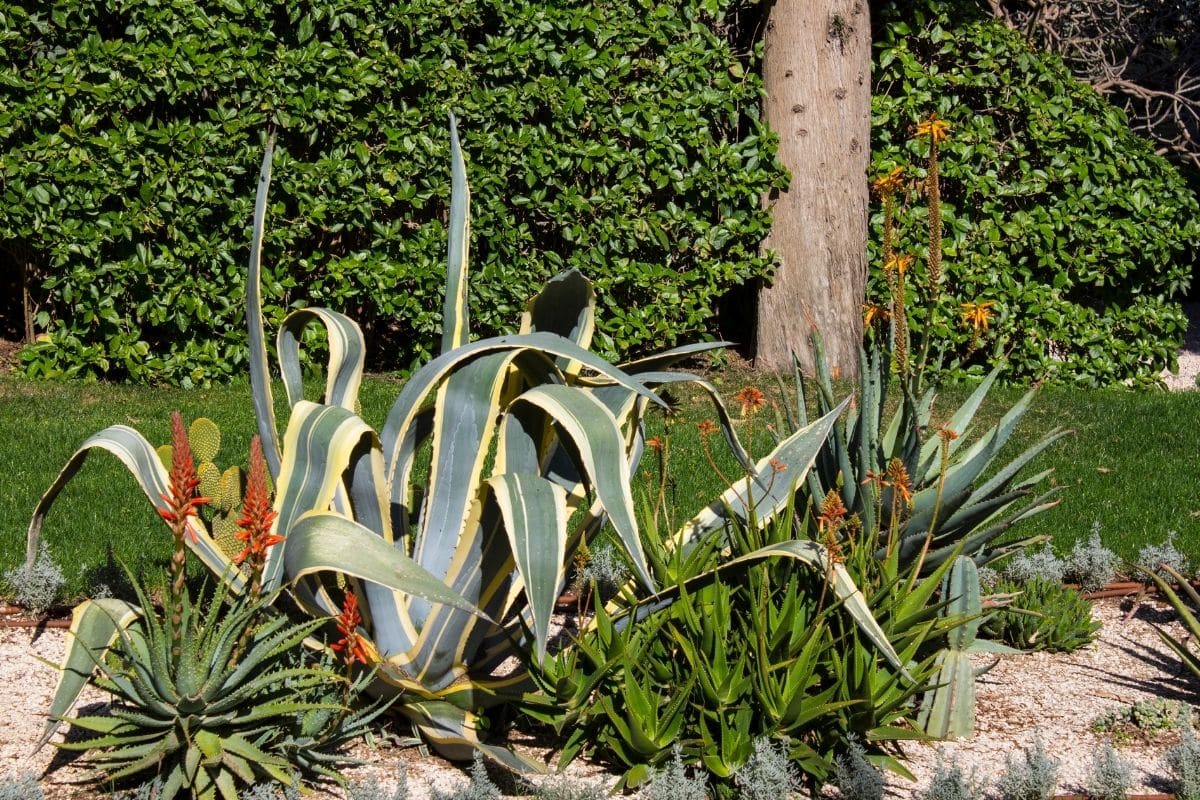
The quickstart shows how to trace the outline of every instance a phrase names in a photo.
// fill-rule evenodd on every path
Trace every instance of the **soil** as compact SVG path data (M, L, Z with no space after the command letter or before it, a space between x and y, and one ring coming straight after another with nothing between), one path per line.
M901 800L918 796L940 763L955 761L982 783L993 787L1011 756L1017 756L1040 736L1050 756L1059 760L1059 794L1084 792L1093 756L1111 734L1091 729L1096 719L1113 710L1126 709L1137 701L1163 698L1191 703L1200 700L1200 685L1158 637L1157 625L1183 635L1171 609L1152 601L1133 606L1129 598L1107 598L1093 603L1093 616L1103 622L1096 643L1069 654L1028 653L1002 657L996 666L977 681L977 729L971 738L961 742L905 743L904 752L916 782L889 776L889 795ZM0 739L0 777L38 774L48 798L95 797L75 784L83 775L64 754L49 746L35 753L31 749L42 731L57 672L39 659L57 663L64 649L65 631L52 629L0 628ZM353 753L369 764L348 771L350 780L375 780L387 790L403 770L414 800L427 800L432 786L444 792L466 781L463 771L413 747L360 744ZM1133 766L1131 791L1140 795L1170 790L1164 754L1179 739L1178 729L1116 737L1119 756ZM572 779L611 786L616 778L598 765L577 759L567 770ZM534 758L552 765L557 754L543 743L515 737L510 744ZM90 688L81 699L81 706L92 710L106 698ZM511 780L500 783L507 793L521 793Z

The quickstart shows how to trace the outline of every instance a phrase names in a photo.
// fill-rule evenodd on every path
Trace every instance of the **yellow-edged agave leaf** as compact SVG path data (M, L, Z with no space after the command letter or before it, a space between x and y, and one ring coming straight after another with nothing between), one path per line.
M630 490L631 478L625 445L616 418L602 402L588 393L572 387L554 384L535 387L525 392L513 402L514 407L526 404L539 408L566 434L582 462L582 467L632 562L634 573L645 588L653 592L653 581L650 576L637 527ZM503 446L506 451L511 447L515 435L504 437Z
M425 598L432 602L453 607L494 624L492 620L472 603L453 590L410 558L382 540L378 535L354 521L330 512L312 512L303 516L291 526L284 558L287 573L292 581L321 572L334 572L377 584L396 592Z
M50 707L47 725L35 749L40 749L48 741L72 707L96 666L124 629L141 616L142 610L129 602L112 598L85 601L74 608L66 650L59 668L59 676Z
M278 515L274 527L283 536L290 537L292 526L299 517L308 512L329 510L341 485L342 476L364 437L374 437L372 429L360 418L343 408L301 401L293 408L284 443L285 458L279 477L274 505ZM284 543L268 551L263 577L264 589L270 593L282 584L282 551L290 545L286 538Z
M422 701L403 705L401 711L410 718L423 735L442 755L453 760L469 761L477 751L519 773L546 772L546 767L505 748L489 745L478 740L477 716L447 703L432 701Z
M71 457L39 501L34 511L27 534L27 565L31 566L36 556L45 517L60 492L82 466L91 450L100 449L115 455L126 467L153 506L159 510L167 510L167 504L163 498L168 492L169 475L156 450L142 435L132 428L115 424L89 437ZM244 583L244 579L213 539L197 517L189 517L187 521L190 536L185 537L185 541L192 550L214 574L225 577L236 591L240 591Z
M447 377L438 388L434 410L433 449L424 506L421 510L418 535L414 543L413 558L431 573L443 578L448 576L462 537L477 534L467 524L472 505L476 502L483 477L484 462L497 425L497 415L502 406L501 395L508 382L509 367L515 354L510 350L483 355L467 363ZM430 609L425 603L414 602L410 610L415 624L421 628Z
M762 522L769 521L790 502L795 486L804 478L839 416L849 401L848 397L832 411L780 442L773 451L756 463L749 479L741 480L731 486L715 501L681 528L674 536L675 545L687 547L709 534L723 529L734 520L745 524L753 516Z
M539 661L544 659L554 605L565 575L567 516L567 492L562 487L536 474L520 473L507 473L490 478L487 482L501 511L514 560L530 604L534 624L536 655Z
M357 323L342 314L322 308L307 308L290 313L284 321L277 338L277 349L282 377L290 407L303 399L303 379L299 351L304 329L311 324L321 324L327 333L328 357L324 403L331 405L338 405L352 412L356 411L356 406L365 360L365 344L361 330Z
M470 229L469 215L470 197L463 155L461 150L455 117L450 113L451 161L451 200L448 231L447 278L443 312L442 353L446 353L467 343L469 334L468 282L467 278Z
M381 436L389 471L388 480L393 502L401 502L406 488L396 482L397 452L409 429L423 409L429 397L450 374L483 354L504 351L518 351L578 361L598 374L645 397L659 406L665 406L662 400L640 381L579 346L556 334L535 332L531 334L497 337L476 341L439 356L417 371L404 386L390 411ZM513 358L514 365L519 364L519 359Z
M555 333L568 339L585 349L590 346L595 326L595 293L589 281L577 270L572 269L552 278L527 304L520 323L519 332L525 334L541 331ZM577 376L582 365L578 362L559 358L557 364L562 373L570 378Z
M246 292L246 316L249 340L249 365L253 404L263 451L272 478L278 478L282 461L274 409L265 334L262 315L261 280L261 260L269 186L271 179L273 150L275 138L272 134L267 140L257 188Z

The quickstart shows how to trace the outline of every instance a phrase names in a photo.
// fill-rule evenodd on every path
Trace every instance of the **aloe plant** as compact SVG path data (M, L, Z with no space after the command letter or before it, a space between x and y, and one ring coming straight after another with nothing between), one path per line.
M538 661L545 656L551 613L575 549L607 520L645 594L654 592L630 495L631 473L644 448L640 418L650 404L661 404L652 387L692 378L660 371L677 360L717 345L689 345L616 368L588 351L596 302L590 284L574 270L553 278L525 309L517 334L470 342L467 299L468 195L464 160L451 119L452 182L447 277L441 352L406 382L378 434L354 412L363 368L364 341L359 326L339 312L313 307L289 314L278 333L277 354L289 411L282 436L275 417L260 294L261 256L273 146L268 142L258 186L246 297L253 399L262 446L276 490L272 534L284 538L266 553L261 573L262 592L288 588L300 609L319 617L336 616L346 591L363 600L363 624L378 671L371 693L402 698L396 705L443 755L466 760L477 749L517 770L535 767L508 750L479 741L479 710L520 694L526 677L521 672L497 679L492 672L511 655ZM791 492L786 482L774 480L773 460L791 465L795 477L804 475L841 407L780 442L771 454L753 463L737 440L723 405L717 412L748 477L746 486L733 487L679 531L673 542L683 550L755 514L765 518L782 510ZM116 425L84 441L36 507L27 538L34 553L47 510L92 449L108 450L124 462L152 503L162 509L165 472L153 448L133 429ZM797 541L754 557L787 556L819 564L873 641L896 658L849 579L817 546ZM329 345L325 392L320 403L303 398L299 349L305 327L324 326ZM240 592L248 577L232 565L201 519L188 517L188 544L206 566ZM83 684L84 677L65 669L56 693L55 707L70 706ZM77 626L78 647L104 648L103 622L88 618Z
M925 573L959 552L971 556L980 567L1035 540L1010 543L997 549L992 543L1018 523L1056 506L1056 488L1042 489L1051 470L1023 476L1022 471L1047 448L1071 431L1056 427L1022 453L993 471L993 465L1037 394L1032 388L993 425L974 439L970 435L975 416L998 377L998 369L989 374L941 426L934 425L935 387L918 393L918 376L901 377L895 409L888 416L891 355L875 342L860 355L861 381L849 413L839 420L807 478L810 497L821 498L832 488L838 489L850 514L858 514L864 529L895 530L895 539L886 545L899 549L901 564L919 560ZM832 382L820 336L813 337L817 375L809 382L796 367L795 384L798 400L794 410L787 407L783 430L792 430L808 422L807 400L811 398L822 415L836 404ZM900 497L884 476L901 465L908 482Z

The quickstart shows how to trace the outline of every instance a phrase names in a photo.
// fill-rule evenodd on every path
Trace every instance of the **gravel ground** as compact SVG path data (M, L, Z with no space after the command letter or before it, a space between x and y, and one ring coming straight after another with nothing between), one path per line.
M918 797L941 759L955 759L979 781L992 785L1005 768L1005 759L1041 736L1051 756L1059 760L1059 791L1078 792L1086 782L1092 755L1105 739L1090 730L1091 723L1106 711L1155 697L1197 699L1200 688L1159 640L1153 624L1165 623L1180 632L1169 611L1152 604L1141 605L1129 620L1117 599L1095 602L1092 614L1103 623L1097 643L1072 654L1026 654L1002 657L1000 664L977 682L977 731L969 741L905 745L908 765L917 779L914 784L892 776L888 782L893 798ZM66 635L53 628L36 635L28 629L0 629L0 768L0 777L38 774L48 798L92 797L72 784L81 774L51 747L31 752L43 726L56 675L55 670L38 659L59 660ZM466 780L463 771L413 748L359 746L355 754L370 764L347 773L352 780L376 779L384 788L392 786L401 770L406 775L414 800L427 800L432 786L445 791ZM1167 776L1162 756L1178 735L1169 733L1154 739L1121 744L1120 755L1132 764L1135 792L1163 791ZM577 760L567 772L573 780L612 784L615 778L596 765ZM535 758L551 764L556 754L532 741L514 741L513 745ZM102 696L92 691L81 700L85 704L103 702ZM509 781L505 793L520 793Z

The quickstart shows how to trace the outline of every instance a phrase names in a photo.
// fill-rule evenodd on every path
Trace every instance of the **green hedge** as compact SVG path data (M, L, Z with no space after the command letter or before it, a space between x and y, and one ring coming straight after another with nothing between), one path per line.
M1057 58L1037 53L1018 36L992 20L946 11L954 5L917 2L915 11L885 10L876 38L873 167L877 175L904 164L919 185L926 171L927 141L910 139L914 124L935 110L952 124L951 138L940 147L947 287L932 324L922 319L958 370L979 371L997 346L1008 354L1008 376L1099 384L1152 382L1163 367L1173 365L1187 325L1178 302L1189 284L1200 233L1197 202L1175 169L1128 129L1125 116L1087 86L1075 81ZM898 229L899 251L917 253L918 282L927 246L925 198L914 191ZM994 300L998 318L982 342L972 350L972 332L962 323L960 302ZM877 248L882 238L882 213L874 214L872 294L886 295Z
M730 287L770 272L757 250L770 222L760 197L784 181L771 138L757 121L761 89L754 52L735 52L724 32L739 9L728 0L628 0L569 8L512 0L386 2L382 0L325 0L312 6L264 0L157 3L25 2L0 9L0 78L8 97L0 107L0 249L32 252L43 283L34 286L42 341L25 355L28 373L198 384L241 372L245 346L241 306L256 167L269 128L279 132L267 255L267 314L277 319L291 307L310 303L342 310L364 323L377 367L405 369L427 358L439 327L449 169L446 111L458 112L473 190L473 323L480 335L506 330L534 286L561 269L577 266L596 282L601 297L600 350L629 353L704 334L715 299Z

